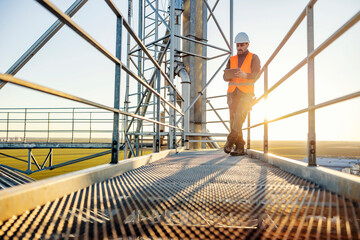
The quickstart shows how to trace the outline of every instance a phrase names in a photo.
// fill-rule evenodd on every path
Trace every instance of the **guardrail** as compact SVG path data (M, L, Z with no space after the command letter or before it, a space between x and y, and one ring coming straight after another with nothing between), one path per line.
M122 36L123 26L132 38L150 60L166 82L168 86L170 86L177 98L183 101L182 97L169 77L164 71L139 38L129 24L123 17L122 13L116 7L112 0L105 0L110 8L117 17L116 42L116 56L113 55L72 20L71 16L77 12L86 2L86 0L78 0L64 13L55 6L49 0L36 0L40 4L55 16L58 20L49 29L5 74L0 74L0 89L7 83L10 83L21 86L80 103L113 113L113 121L111 151L111 163L118 163L120 145L119 136L119 119L120 114L164 126L176 130L183 131L183 129L174 125L169 124L126 111L120 110L120 84L121 70L134 79L149 91L155 95L158 101L162 102L182 116L184 115L182 110L177 108L174 103L171 103L167 100L156 90L141 77L136 74L121 61ZM31 58L40 48L46 44L46 42L65 24L115 64L115 68L114 107L108 106L56 90L13 77ZM130 150L135 157L134 153L130 141L125 134L124 139L130 146ZM26 141L26 125L28 122L25 112L24 141ZM76 131L73 127L71 131L73 137ZM49 127L46 131L50 134ZM10 121L9 115L6 121ZM74 141L72 136L72 142Z
M110 126L113 126L113 118L108 111L100 111L93 108L0 108L0 143L16 142L21 143L27 143L29 137L31 142L44 142L49 143L53 142L84 143L94 143L105 142L110 143L112 130ZM121 142L124 142L124 137L121 131L122 137ZM103 134L100 141L99 134ZM76 134L81 134L81 137L77 137ZM94 134L97 135L94 140ZM1 147L5 147L3 143Z
M304 113L308 112L308 133L307 146L308 166L316 166L316 147L315 124L315 110L337 103L360 97L360 91L355 92L317 104L315 104L315 91L314 62L314 58L354 25L360 20L360 13L359 11L314 50L314 32L313 11L313 7L317 0L311 0L307 5L273 53L261 69L258 76L264 75L264 93L254 101L253 107L263 99L266 101L268 95L295 73L307 64L308 66L308 107L284 115L270 120L265 118L263 122L251 125L250 120L250 112L248 115L248 126L242 130L247 130L247 148L251 149L250 140L250 129L264 125L263 153L268 153L268 124L284 119ZM294 67L272 86L269 89L268 82L268 77L269 65L275 58L282 48L305 18L307 18L307 56ZM220 120L225 126L228 129L224 121L216 111L226 109L228 108L220 108L216 109L212 107L209 101L208 102L211 108L209 111L214 111ZM208 97L208 99L227 96L222 94L221 96L216 96Z

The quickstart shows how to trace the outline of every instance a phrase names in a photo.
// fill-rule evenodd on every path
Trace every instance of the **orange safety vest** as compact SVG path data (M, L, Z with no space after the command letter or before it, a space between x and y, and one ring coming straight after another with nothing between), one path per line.
M254 81L243 78L232 78L229 82L228 93L232 92L237 88L241 91L245 93L254 93ZM251 73L251 65L253 53L248 52L248 53L245 59L240 68L240 70L246 73ZM238 57L237 55L230 57L230 69L233 69L238 68Z

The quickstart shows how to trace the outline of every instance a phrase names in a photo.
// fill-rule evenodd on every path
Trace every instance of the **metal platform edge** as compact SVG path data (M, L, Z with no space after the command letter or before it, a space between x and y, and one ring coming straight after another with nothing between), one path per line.
M6 189L0 191L0 221L4 221L12 217L12 216L21 214L26 211L42 205L49 201L52 201L65 195L86 187L92 184L100 182L119 175L125 172L145 165L152 162L159 160L168 156L182 151L185 148L181 147L180 148L162 151L158 153L155 153L121 161L117 164L106 164L54 177L37 181L32 183L16 186Z
M355 201L360 202L360 191L358 191L360 188L360 177L353 175L348 174L324 167L319 166L309 167L306 163L268 153L269 154L264 154L263 152L251 149L247 149L247 153L250 157L258 159L269 163L280 168L281 169L288 172L305 179L312 181L328 190L344 196L349 199Z

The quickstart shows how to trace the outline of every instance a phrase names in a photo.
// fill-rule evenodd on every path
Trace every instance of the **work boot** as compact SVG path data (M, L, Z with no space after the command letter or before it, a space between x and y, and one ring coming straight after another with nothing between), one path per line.
M227 141L225 145L224 146L224 152L228 154L231 152L234 144L228 141Z
M246 155L244 148L244 145L236 145L236 148L229 154L232 156L241 156Z

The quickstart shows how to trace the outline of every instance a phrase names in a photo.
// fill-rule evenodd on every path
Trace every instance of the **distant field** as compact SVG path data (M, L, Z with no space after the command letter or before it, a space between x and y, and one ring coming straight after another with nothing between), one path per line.
M320 157L348 158L355 158L360 159L360 142L354 142L356 141L349 142L321 141L317 141L317 156ZM307 156L307 145L306 141L269 141L269 152L276 155L289 158L300 160ZM263 151L263 141L257 140L252 140L251 143L251 149ZM225 143L219 143L220 147Z
M343 142L317 141L317 156L320 157L348 158L355 158L360 159L360 142ZM269 146L269 152L280 156L300 160L306 157L306 141L270 141ZM49 170L32 174L29 176L38 180L70 172L108 163L110 162L110 154L104 156L52 170ZM102 149L54 149L53 165L94 154L106 150ZM0 155L0 164L2 164L18 168L25 171L27 167L27 163L23 162ZM27 149L22 150L0 150L0 153L8 154L26 160L27 158ZM39 164L42 164L48 152L46 149L34 149L33 153ZM251 148L253 149L262 151L262 141L251 141ZM152 149L143 149L143 155L152 153ZM119 160L123 159L123 152L120 152ZM32 165L32 169L35 170L36 166Z
M317 156L320 157L348 158L355 158L360 159L360 142L346 142L324 141L317 141ZM273 154L298 160L302 159L307 156L307 145L306 141L269 141L269 152ZM251 148L256 150L263 151L263 141L251 141Z
M52 170L48 170L31 174L30 177L37 180L59 175L103 164L111 163L110 162L111 155L109 154L103 156L77 163L62 167ZM107 149L53 149L53 165L76 159L104 151ZM18 168L18 169L25 170L27 169L27 163L0 155L0 164ZM1 153L7 154L27 161L28 149L8 149L6 150L0 150L0 154ZM48 149L33 149L33 154L40 165L42 164L46 157L48 153ZM152 149L143 149L143 155L147 154L152 153ZM124 159L124 151L120 152L119 160ZM32 171L37 169L35 165L32 165ZM48 166L48 163L45 165Z

